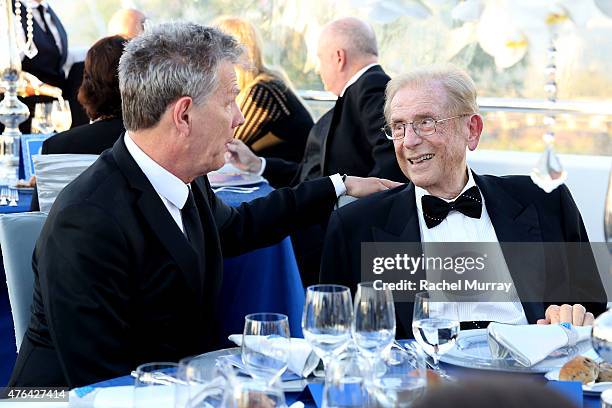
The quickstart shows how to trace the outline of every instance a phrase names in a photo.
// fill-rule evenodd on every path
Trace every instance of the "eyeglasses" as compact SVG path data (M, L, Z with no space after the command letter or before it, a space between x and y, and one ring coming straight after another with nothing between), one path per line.
M399 122L384 126L381 130L383 131L387 139L392 140L401 140L405 138L407 125L411 125L414 132L420 137L430 136L436 132L436 124L460 117L472 115L474 113L468 113L454 116L447 118L436 120L432 118L425 118L410 122Z

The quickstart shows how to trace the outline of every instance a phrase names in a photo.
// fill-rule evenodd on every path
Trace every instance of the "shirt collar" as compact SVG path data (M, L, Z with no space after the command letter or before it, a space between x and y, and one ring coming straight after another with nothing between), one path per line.
M345 85L341 92L339 96L342 98L348 87L357 81L366 71L375 66L380 65L377 63L373 63L364 67L354 74Z
M39 3L33 0L27 0L26 5L30 7L32 10L36 10L39 5L41 5L43 6L46 11L48 9L48 5L46 0L43 0Z
M447 202L453 201L454 200L470 188L476 185L473 176L471 169L467 165L468 180L466 184L460 193L455 198L451 199L440 198ZM421 202L421 198L425 195L429 194L425 189L415 185L415 196L417 208L420 212L422 209Z
M157 193L170 202L177 208L182 209L186 202L189 192L189 187L185 183L161 166L147 155L133 140L130 136L129 132L126 132L124 139L126 147Z

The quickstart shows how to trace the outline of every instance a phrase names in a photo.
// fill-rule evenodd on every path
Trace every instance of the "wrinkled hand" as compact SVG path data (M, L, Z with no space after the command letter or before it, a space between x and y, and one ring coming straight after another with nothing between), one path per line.
M347 195L359 198L367 196L373 193L390 189L400 186L403 184L386 179L372 177L364 178L360 177L348 176L345 181L345 185L347 190Z
M228 151L225 154L225 161L244 171L255 173L260 172L262 160L250 150L241 140L234 139L225 145Z
M594 315L586 310L584 306L580 304L575 304L572 306L568 304L561 305L563 306L553 305L549 306L545 313L545 318L537 320L537 324L555 324L567 322L575 326L585 326L592 325L594 320Z

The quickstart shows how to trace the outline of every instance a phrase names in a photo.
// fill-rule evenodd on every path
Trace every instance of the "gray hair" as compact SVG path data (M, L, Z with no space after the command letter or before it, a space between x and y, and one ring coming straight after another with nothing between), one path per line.
M216 29L192 23L174 22L159 25L134 38L127 44L119 63L119 84L121 95L124 125L127 130L133 131L150 128L157 124L170 103L184 96L190 96L196 104L202 103L218 86L217 67L225 59L235 64L242 53L242 48L234 38Z
M344 48L359 55L371 55L378 56L378 48L375 33L371 26L365 22L355 17L347 17L333 21L328 25L329 29L333 31L334 37L341 41Z
M389 81L386 88L385 96L384 115L388 124L390 122L391 110L390 105L395 95L401 90L408 87L423 87L433 83L440 83L446 91L447 97L447 103L445 107L450 115L457 115L466 113L479 113L479 108L477 102L477 92L475 84L469 75L463 70L451 64L445 65L436 65L417 68L409 72L398 76Z

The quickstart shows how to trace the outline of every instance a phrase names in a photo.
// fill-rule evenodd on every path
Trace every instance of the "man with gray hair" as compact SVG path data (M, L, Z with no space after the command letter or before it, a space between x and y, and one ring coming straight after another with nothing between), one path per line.
M382 179L333 176L274 191L267 197L232 209L216 198L205 175L221 167L235 128L245 121L234 99L238 93L234 65L243 50L233 38L215 29L189 23L163 24L129 41L118 67L125 133L110 150L105 151L96 162L62 191L51 210L32 256L35 281L31 320L9 384L24 386L78 386L129 373L140 364L152 361L172 361L216 347L216 303L222 279L222 259L279 241L293 230L327 219L339 194L366 195L395 184Z
M385 87L390 78L378 63L378 49L375 34L371 26L362 20L352 17L347 17L330 22L321 31L318 44L319 74L326 90L338 96L335 106L321 117L310 131L301 163L290 162L276 158L258 158L238 139L228 146L233 155L233 163L240 168L260 173L276 186L295 185L300 182L337 173L381 177L397 181L406 182L405 176L401 171L395 158L393 147L386 139L381 129L384 124L383 108ZM314 226L291 236L304 284L308 285L316 282L319 271L320 256L324 233L324 227Z
M459 302L458 311L462 329L485 328L491 321L514 324L538 323L545 324L564 322L576 325L590 325L597 314L605 310L605 293L589 246L556 246L551 250L539 252L542 243L588 243L588 237L579 212L567 187L563 185L548 194L532 183L528 176L481 176L470 170L466 160L467 149L476 150L483 128L483 121L478 112L476 85L464 71L450 65L419 68L391 80L387 86L385 106L386 136L394 147L399 165L411 182L404 186L376 194L339 209L330 217L321 266L321 281L345 284L355 288L359 282L378 279L362 270L362 243L375 242L408 243L474 243L468 251L482 251L482 243L513 243L501 247L503 255L488 258L493 264L479 275L479 279L494 271L502 281L512 283L512 290L500 301L482 301L482 293L472 301ZM399 289L395 294L397 318L397 334L399 338L412 337L412 304ZM428 278L427 272L421 269L401 276L417 284ZM423 254L419 244L401 248L415 251L416 259ZM555 249L579 249L581 256ZM454 279L451 272L441 278ZM529 244L517 247L516 242Z

